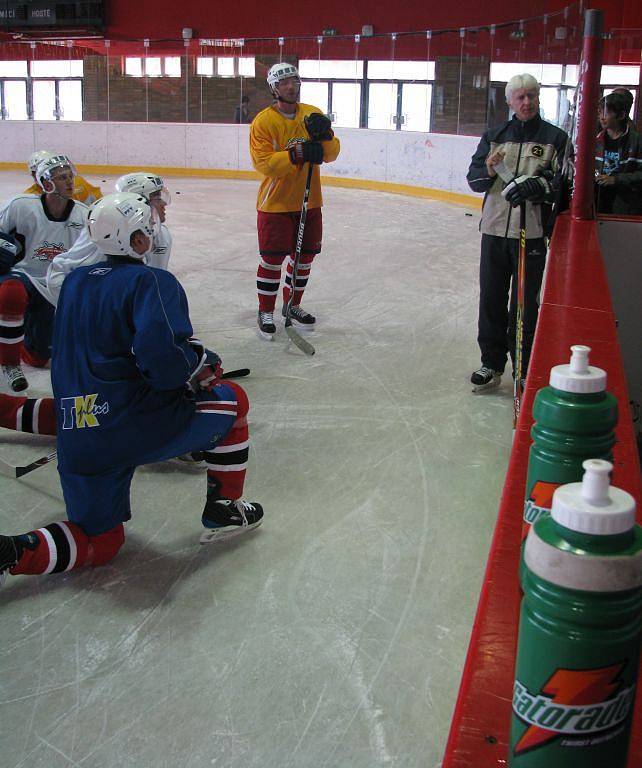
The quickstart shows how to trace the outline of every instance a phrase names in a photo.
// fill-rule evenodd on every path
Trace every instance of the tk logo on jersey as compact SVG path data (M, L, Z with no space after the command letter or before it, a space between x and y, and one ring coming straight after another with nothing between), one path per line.
M98 415L107 414L109 411L109 404L106 400L102 405L96 405L97 393L93 394L61 398L61 408L63 412L63 429L69 430L74 428L81 429L87 427L95 427L99 426Z
M533 146L532 151L533 156L538 157L542 157L544 154L544 149L541 145L537 145Z
M42 245L34 250L33 257L35 260L51 262L58 254L66 251L66 249L63 243L49 243L48 241L44 241Z

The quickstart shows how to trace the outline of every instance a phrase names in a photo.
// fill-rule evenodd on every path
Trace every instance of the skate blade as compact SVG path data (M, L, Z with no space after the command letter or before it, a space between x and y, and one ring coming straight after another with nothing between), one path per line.
M307 324L299 323L296 319L292 318L292 326L298 331L314 332L316 324Z
M474 394L478 394L485 393L496 390L500 387L501 383L501 378L500 380L488 382L487 384L479 385L473 385L472 392Z
M257 334L258 336L261 340L270 342L274 340L274 338L275 334L269 334L265 332L261 331L261 329L257 327Z
M245 526L236 526L232 528L206 529L200 536L200 544L206 544L226 541L230 539L248 532L256 528L261 525L263 518L252 524Z

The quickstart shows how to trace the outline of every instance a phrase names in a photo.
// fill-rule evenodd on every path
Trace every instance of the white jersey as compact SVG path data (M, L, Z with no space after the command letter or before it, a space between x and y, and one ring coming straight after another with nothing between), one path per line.
M0 230L13 235L22 248L23 258L14 266L12 271L26 275L41 294L49 299L46 283L47 271L54 258L72 247L85 227L88 209L84 204L70 200L61 219L53 219L44 206L44 196L40 197L33 195L20 195L13 198L0 212Z
M106 261L107 257L90 239L87 228L85 228L73 246L69 251L56 256L49 266L46 277L46 292L42 293L56 307L64 279L75 269L81 266L89 266ZM167 270L172 244L171 234L165 225L161 225L159 233L154 237L152 250L146 258L146 263L151 266Z

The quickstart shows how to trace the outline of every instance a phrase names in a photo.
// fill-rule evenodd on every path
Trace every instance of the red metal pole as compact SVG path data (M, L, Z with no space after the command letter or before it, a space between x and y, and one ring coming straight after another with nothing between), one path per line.
M602 53L603 14L601 10L591 9L586 11L585 19L582 60L577 99L577 131L576 168L571 213L572 219L594 219L594 153Z

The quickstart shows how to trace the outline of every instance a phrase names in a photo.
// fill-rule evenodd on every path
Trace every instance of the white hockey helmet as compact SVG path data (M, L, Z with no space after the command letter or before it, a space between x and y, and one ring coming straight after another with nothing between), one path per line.
M50 155L39 162L36 171L36 180L45 192L49 192L53 191L53 186L51 182L53 171L59 168L69 167L75 178L76 174L75 167L67 155Z
M33 173L35 172L39 164L45 159L53 155L54 154L46 150L37 150L30 155L27 162L28 167L30 172Z
M140 195L149 200L151 195L156 192L160 192L160 197L165 204L169 204L171 199L168 189L165 187L163 179L159 176L150 172L140 171L126 174L122 176L116 181L115 188L117 192L129 192Z
M87 221L89 238L100 250L109 255L121 255L133 257L142 261L152 247L152 240L157 230L155 213L148 200L141 195L127 192L119 192L102 197L90 206ZM150 238L150 247L145 254L136 254L131 245L131 236L139 230Z
M269 70L267 76L267 83L273 95L277 95L275 88L282 80L289 78L296 78L300 83L300 77L297 68L293 65L281 62L273 65Z

